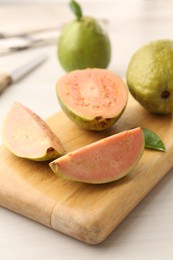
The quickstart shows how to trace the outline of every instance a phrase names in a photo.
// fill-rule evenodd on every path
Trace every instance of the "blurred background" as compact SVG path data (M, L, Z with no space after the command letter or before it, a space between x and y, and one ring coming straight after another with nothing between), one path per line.
M31 0L0 0L0 3L5 3L3 4L12 3L52 3L65 2L65 0L35 0L37 1ZM104 2L106 1L100 0L87 0L87 2ZM115 2L119 0L117 0L108 0L105 2ZM83 3L81 2L86 2L86 0L82 0L79 2ZM129 2L129 0L121 0L124 1ZM140 0L131 0L134 1L142 1Z
M60 64L57 57L57 42L58 36L64 24L75 18L69 7L69 0L0 0L0 37L4 34L14 34L22 32L34 31L48 29L47 31L40 35L34 35L35 39L38 37L47 37L52 40L44 45L15 52L0 56L0 71L10 71L31 58L39 54L43 54L47 55L48 59L40 68L27 77L22 81L5 91L1 97L1 109L0 122L12 101L17 100L29 106L35 111L45 118L56 111L59 107L55 93L55 85L58 78L65 73ZM167 0L162 1L156 0L98 0L78 0L82 7L84 15L90 15L101 21L106 21L105 26L110 38L112 48L111 61L109 65L109 69L113 70L123 78L125 77L128 64L134 52L143 45L153 40L167 38L172 38L173 18L173 0ZM17 39L20 45L25 44L25 39ZM1 37L0 48L3 46L3 37ZM38 102L38 95L42 102ZM46 104L46 110L43 105Z

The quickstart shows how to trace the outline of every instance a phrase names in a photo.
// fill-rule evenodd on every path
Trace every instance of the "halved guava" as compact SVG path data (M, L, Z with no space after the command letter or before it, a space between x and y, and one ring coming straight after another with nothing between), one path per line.
M4 120L2 131L2 140L5 146L14 154L19 157L25 158L38 161L44 161L54 159L64 154L64 149L58 138L52 131L46 123L46 122L28 108L17 102L14 102L11 108L8 112Z
M51 168L58 176L66 178L71 180L89 183L97 184L110 182L121 178L130 172L136 165L140 159L143 153L144 149L144 144L145 142L143 132L141 128L136 128L131 130L122 132L106 138L69 153L55 160L49 164Z
M103 130L108 128L112 126L119 118L122 114L126 106L128 98L128 90L125 84L121 78L114 73L108 70L102 69L87 69L83 70L77 70L69 73L64 76L58 80L56 88L58 100L63 110L69 118L81 127L90 130Z

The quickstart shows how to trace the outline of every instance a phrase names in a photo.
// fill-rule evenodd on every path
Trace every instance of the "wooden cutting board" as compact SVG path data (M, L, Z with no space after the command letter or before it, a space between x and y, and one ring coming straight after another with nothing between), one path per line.
M49 167L47 162L33 162L25 159L14 157L4 146L0 146L0 205L61 232L87 243L93 244L97 244L103 241L113 230L159 181L163 178L173 165L172 155L173 153L173 124L172 115L166 116L153 115L144 110L139 104L130 97L127 107L121 118L112 129L102 132L91 132L81 129L74 124L61 112L50 117L47 122L63 143L66 151L71 151L95 141L118 132L139 126L149 128L157 133L163 140L166 146L167 151L165 153L156 151L145 150L144 155L135 169L127 176L118 181L107 184L96 185L80 183L64 180L55 176Z

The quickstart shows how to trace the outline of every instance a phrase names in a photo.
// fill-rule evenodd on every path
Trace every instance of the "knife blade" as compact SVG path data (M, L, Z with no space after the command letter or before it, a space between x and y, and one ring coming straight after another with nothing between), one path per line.
M24 64L14 70L10 73L6 73L0 74L0 94L9 86L12 84L17 82L23 78L35 69L45 61L46 61L47 57L45 55L41 55L41 56L36 57Z

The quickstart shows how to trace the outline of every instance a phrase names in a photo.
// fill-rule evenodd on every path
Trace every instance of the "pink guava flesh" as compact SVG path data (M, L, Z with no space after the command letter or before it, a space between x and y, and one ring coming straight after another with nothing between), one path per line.
M11 152L20 157L36 160L47 160L54 159L65 153L64 152L64 149L58 138L51 130L44 120L42 120L39 116L34 113L28 108L17 102L14 102L11 108L7 114L3 124L2 133L2 140L4 144Z
M126 106L128 98L128 91L126 86L122 79L114 73L108 70L102 69L87 69L83 70L77 70L65 75L58 80L56 89L58 98L61 106L65 113L75 122L80 126L92 130L102 130L105 128L109 127L115 123L123 112Z
M69 153L55 160L49 164L53 171L58 175L72 180L84 182L89 183L104 183L116 180L121 178L130 172L135 166L138 162L142 155L144 150L144 137L143 132L141 128L136 128L131 130L122 132L118 134L108 137L72 152Z

